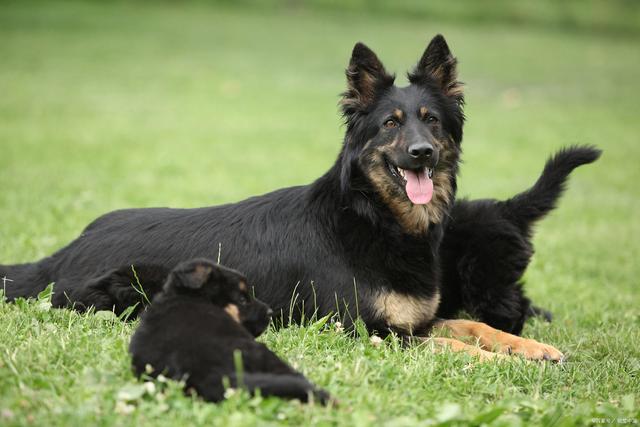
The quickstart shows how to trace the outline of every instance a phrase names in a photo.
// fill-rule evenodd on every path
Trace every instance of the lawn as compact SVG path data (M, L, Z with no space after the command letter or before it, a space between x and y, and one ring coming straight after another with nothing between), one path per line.
M443 32L460 61L461 78L466 82L467 114L460 196L504 198L532 185L547 156L562 146L579 143L594 144L605 150L601 161L576 171L558 210L538 226L535 242L537 253L527 273L527 291L536 302L556 314L553 324L530 321L523 334L554 345L569 355L565 364L529 363L516 359L500 364L478 364L464 355L432 354L424 348L402 349L394 339L374 347L365 336L353 339L331 325L312 324L266 333L263 342L341 400L340 408L323 408L236 394L217 406L182 395L177 384L158 382L143 387L130 373L127 345L135 324L123 323L105 313L85 315L49 308L44 300L18 304L0 303L0 425L264 425L286 423L293 425L399 426L423 424L464 425L589 425L608 421L640 423L640 242L640 150L638 117L640 93L640 31L606 32L537 25L463 22L388 14L340 13L330 9L222 8L202 3L36 3L15 1L0 4L0 262L27 262L47 255L74 238L91 219L114 208L154 206L194 207L235 201L281 187L311 182L333 164L344 131L337 109L338 94L344 89L344 71L353 44L360 39L373 48L401 83L434 33Z

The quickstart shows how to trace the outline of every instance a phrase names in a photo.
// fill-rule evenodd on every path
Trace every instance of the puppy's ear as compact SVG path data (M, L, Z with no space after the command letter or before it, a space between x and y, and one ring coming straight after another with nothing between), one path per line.
M394 80L394 76L387 73L384 67L374 52L362 43L357 43L354 47L349 65L346 71L347 81L347 89L342 95L341 104L344 116L348 119L356 112L366 110L373 102L378 94L385 89L393 85Z
M409 81L414 84L424 85L430 83L435 83L442 91L446 96L455 98L459 103L463 103L463 84L457 80L457 59L452 55L444 37L438 33L430 42L414 70L408 74Z
M180 288L195 290L201 289L209 280L213 272L213 267L207 263L195 262L190 262L178 266L171 272L165 285L165 289Z

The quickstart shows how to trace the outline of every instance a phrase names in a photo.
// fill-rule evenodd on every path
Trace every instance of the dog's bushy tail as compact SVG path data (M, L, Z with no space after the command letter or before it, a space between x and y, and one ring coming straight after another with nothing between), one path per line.
M541 175L531 188L507 200L502 203L504 215L525 232L529 232L532 225L554 209L558 200L566 188L566 181L570 173L576 168L582 165L592 163L600 157L602 151L592 146L572 146L560 150L547 161Z

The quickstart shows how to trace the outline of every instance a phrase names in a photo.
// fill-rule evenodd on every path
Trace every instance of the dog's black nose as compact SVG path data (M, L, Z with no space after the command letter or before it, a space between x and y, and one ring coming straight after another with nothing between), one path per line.
M432 145L426 142L418 142L420 143L415 143L409 146L408 151L409 155L414 158L419 159L429 159L433 154L434 149Z

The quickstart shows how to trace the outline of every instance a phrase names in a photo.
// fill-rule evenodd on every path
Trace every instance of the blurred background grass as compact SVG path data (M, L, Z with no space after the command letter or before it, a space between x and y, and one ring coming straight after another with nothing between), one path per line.
M49 254L75 237L91 219L109 210L127 207L161 206L192 207L230 202L285 186L309 183L327 170L336 158L344 131L337 109L338 94L344 90L344 69L355 41L368 43L404 85L404 72L415 64L432 35L443 33L459 59L461 79L466 82L467 114L460 196L505 198L532 185L549 153L569 144L595 144L605 150L601 161L576 171L558 210L542 223L535 238L537 254L527 274L527 290L539 304L556 313L553 325L530 324L524 332L555 344L573 357L574 365L544 374L533 367L523 367L530 379L498 369L492 380L454 368L457 375L497 391L474 396L462 378L452 382L451 372L425 386L405 387L415 378L389 377L363 393L354 374L362 359L357 353L339 369L315 361L334 360L323 343L300 341L292 330L269 337L282 352L302 346L312 353L302 365L340 385L340 394L359 402L359 414L366 418L383 406L397 415L411 409L420 417L441 400L453 398L479 408L511 396L561 402L563 412L574 413L584 401L589 409L602 402L638 401L640 320L638 283L640 251L639 131L640 91L640 1L515 1L404 2L312 0L308 1L174 2L0 1L0 263L29 261ZM64 397L69 378L41 370L23 354L46 359L46 341L32 336L27 324L16 339L25 346L18 354L13 347L0 349L14 358L0 361L5 403L9 407L23 395L33 404L21 409L25 418L32 410L47 414L50 399L65 401L65 410L75 411L74 388ZM113 372L119 379L127 362L122 342ZM91 348L109 345L83 331L84 346ZM91 360L94 356L86 349L67 354L68 360ZM401 369L387 358L372 357L371 365ZM12 322L28 323L31 313L12 316ZM428 363L415 358L418 371Z
M474 25L483 24L496 25L531 26L564 30L624 34L637 34L640 29L640 3L634 0L570 0L558 1L552 0L522 1L496 0L476 1L472 0L438 1L404 0L393 2L382 0L240 0L222 0L220 4L231 5L238 5L268 9L301 9L340 12L346 11L375 16L393 16L408 19L424 19Z

